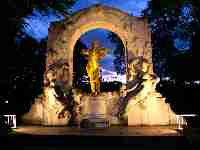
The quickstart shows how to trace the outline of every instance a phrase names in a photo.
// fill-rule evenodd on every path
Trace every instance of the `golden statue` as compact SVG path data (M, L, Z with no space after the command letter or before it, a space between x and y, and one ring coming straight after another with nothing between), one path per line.
M87 73L88 75L91 88L92 95L97 96L100 92L100 67L98 63L99 60L103 58L106 54L107 53L107 49L101 47L99 41L96 40L92 42L92 48L87 51L82 51L81 54L88 56L88 62L86 68Z

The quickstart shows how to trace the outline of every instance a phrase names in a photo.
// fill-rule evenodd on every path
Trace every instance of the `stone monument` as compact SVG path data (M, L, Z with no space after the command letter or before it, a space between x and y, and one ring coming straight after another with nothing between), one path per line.
M44 81L45 85L44 89L44 93L41 97L36 99L29 112L22 117L25 122L47 125L67 125L73 116L78 116L79 123L85 119L96 122L94 118L98 116L104 120L109 120L109 124L121 124L122 119L128 125L163 125L176 124L176 114L171 110L170 105L165 102L165 98L155 90L156 84L160 81L153 71L151 38L151 34L149 30L147 21L143 18L135 17L128 14L117 9L106 6L96 5L89 8L84 9L76 13L69 18L59 22L52 23L49 29L47 48L46 71L44 74ZM75 44L80 37L86 32L98 28L106 29L115 33L120 37L126 49L127 79L127 83L121 87L121 91L116 93L112 92L112 96L108 96L108 93L102 93L98 95L98 88L94 90L95 95L85 95L77 91L73 86L73 64L74 62L73 57ZM93 118L92 118L94 114L97 115Z

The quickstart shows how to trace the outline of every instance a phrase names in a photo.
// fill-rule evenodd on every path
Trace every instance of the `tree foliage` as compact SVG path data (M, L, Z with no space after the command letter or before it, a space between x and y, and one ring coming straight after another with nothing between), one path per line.
M9 93L7 93L7 97L9 101L13 100L9 103L14 104L20 108L20 106L23 106L24 108L17 112L23 112L23 109L27 111L29 106L33 102L35 97L42 92L43 82L43 73L45 69L45 54L44 52L45 42L43 41L40 43L30 37L28 37L21 41L20 45L15 45L15 49L12 51L14 56L10 55L12 56L12 60L10 63L7 67L7 86ZM13 110L17 110L16 106ZM10 59L11 57L7 57ZM38 53L35 52L37 51Z
M195 86L192 82L199 79L200 75L197 71L199 67L199 59L200 53L199 49L200 37L200 0L169 0L165 1L157 0L150 0L149 3L149 7L143 12L145 17L149 18L148 19L152 34L153 55L154 67L156 73L161 77L170 76L173 82L167 81L162 81L158 84L157 89L159 91L166 97L168 102L170 102L172 109L177 113L200 113L197 105L199 97L199 85ZM187 50L182 48L180 45L176 47L175 41L177 38L180 42L182 40L184 45L189 41L191 45ZM186 82L190 84L185 85Z
M31 15L33 10L36 9L39 11L47 11L51 9L56 11L64 15L68 15L67 11L75 2L75 0L19 0L8 0L8 14L8 30L7 34L8 38L8 42L7 49L3 51L1 56L4 64L3 68L1 68L5 71L1 73L0 84L5 89L0 93L3 99L9 100L10 107L15 107L10 109L21 113L24 111L28 111L28 108L33 101L36 96L42 92L43 82L43 74L45 67L45 61L46 39L39 42L20 31L20 29L24 27L25 22L23 21L24 17ZM26 36L25 38L21 38L20 43L16 41L16 37L21 37Z
M152 32L153 57L153 59L155 65L154 67L157 74L161 77L167 76L171 76L171 74L175 74L170 67L175 67L170 63L172 58L173 59L183 52L184 53L187 51L196 51L194 47L195 43L194 41L199 41L198 39L200 22L199 21L199 12L200 0L172 0L166 1L154 0L150 0L149 4L147 9L143 11L143 15L148 18L150 27ZM189 60L191 57L186 58Z

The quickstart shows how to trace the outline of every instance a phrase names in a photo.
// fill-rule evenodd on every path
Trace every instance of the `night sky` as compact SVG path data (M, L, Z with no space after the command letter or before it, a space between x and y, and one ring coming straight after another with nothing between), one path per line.
M100 4L117 8L134 16L141 16L141 11L147 7L147 0L126 0L126 3L124 3L124 0L77 0L76 2L69 11L69 12L74 13L82 9L89 7L96 4ZM48 29L50 22L51 22L64 19L64 17L52 10L49 10L49 12L39 12L36 10L34 10L31 16L26 17L25 20L25 22L30 26L28 26L24 29L27 34L30 35L39 41L42 39L47 37L48 33Z
M32 15L28 16L24 19L27 24L24 29L21 29L28 35L38 40L39 41L47 37L48 35L48 30L50 23L56 21L64 19L64 17L58 13L52 10L50 10L47 12L42 12L35 9L34 11L33 9ZM126 0L126 2L123 1L125 0L77 0L70 10L69 11L70 13L74 13L84 8L91 7L91 6L96 4L100 4L117 8L134 16L141 16L141 11L148 7L147 6L148 0ZM174 38L174 45L178 50L182 51L189 50L191 46L191 40L189 37L184 39L181 38L183 33L179 32L179 30L177 30L173 33L176 38ZM182 16L186 16L188 22L192 21L191 12L191 8L189 7L183 7L182 10ZM97 36L101 36L101 35L97 33Z
M31 15L25 18L24 17L25 23L29 24L23 29L25 32L25 33L31 36L39 41L42 39L47 37L48 35L48 30L50 23L56 21L64 19L64 17L58 13L52 10L50 10L47 12L42 12L35 9ZM147 7L147 0L126 0L126 3L124 3L124 0L77 0L70 10L69 11L69 12L74 13L82 9L89 7L96 4L100 4L117 8L134 16L139 16L141 15L141 11Z

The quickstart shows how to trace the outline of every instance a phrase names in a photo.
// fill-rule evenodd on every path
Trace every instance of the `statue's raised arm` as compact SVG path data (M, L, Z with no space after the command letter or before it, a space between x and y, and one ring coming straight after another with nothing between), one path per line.
M86 51L84 48L81 52L82 55L89 55L89 51Z
M107 55L108 49L106 48L102 48L98 49L98 51L96 53L98 60L101 60L104 56L105 58L106 53Z

